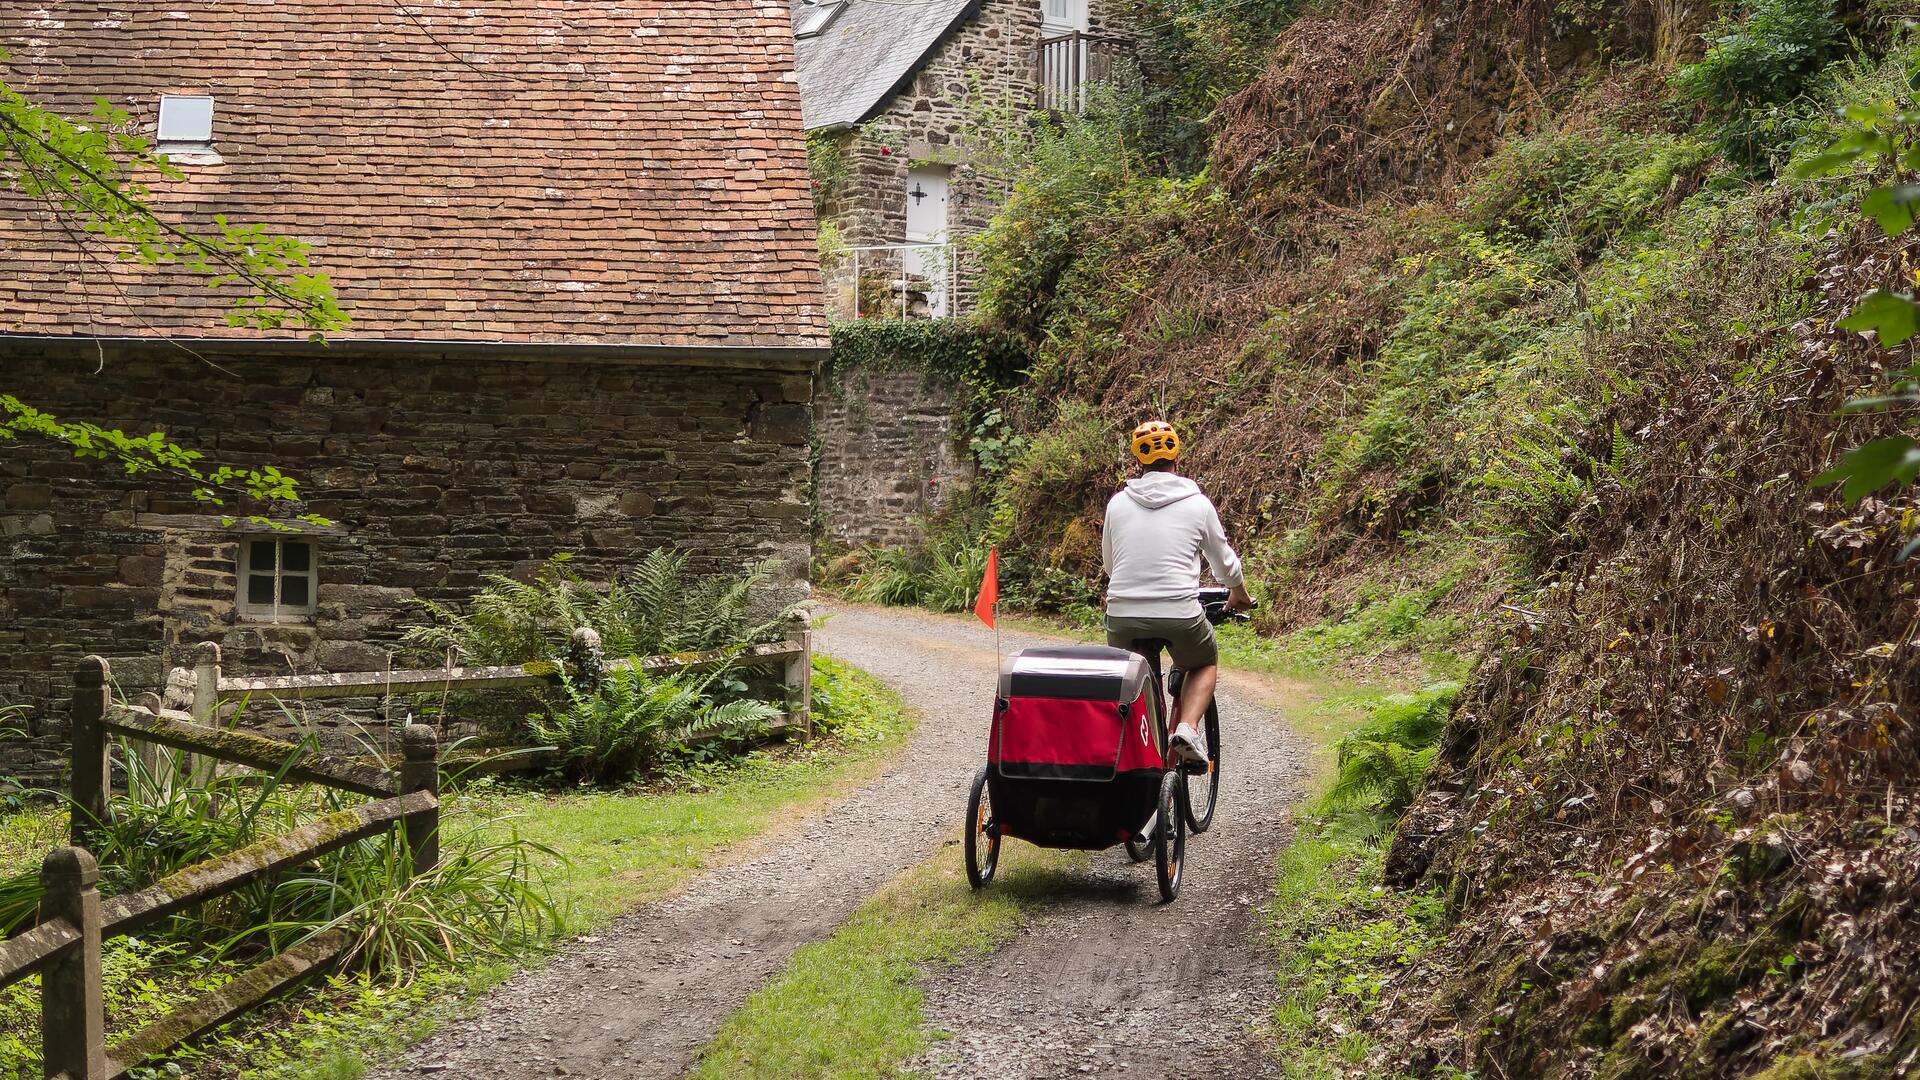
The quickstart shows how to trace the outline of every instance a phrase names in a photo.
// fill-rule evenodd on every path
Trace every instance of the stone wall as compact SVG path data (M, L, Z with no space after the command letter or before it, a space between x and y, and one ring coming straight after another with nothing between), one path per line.
M0 455L0 701L34 705L27 739L0 740L0 772L44 781L58 774L67 687L77 659L89 652L109 657L124 694L158 686L168 665L187 664L196 642L219 642L229 670L261 674L380 669L393 661L413 598L463 600L492 572L527 578L554 552L575 552L574 567L593 578L659 545L688 550L697 571L728 571L767 557L786 562L768 605L804 596L811 553L808 497L812 375L801 371L654 366L625 363L359 355L339 344L324 359L194 358L176 350L109 351L99 374L94 352L31 351L9 344L0 359L9 387L56 415L142 432L161 429L217 462L272 463L301 479L309 511L334 519L334 527L314 531L318 566L314 616L297 622L262 623L237 613L237 543L263 529L223 525L178 482L126 477L106 462L76 460L59 446L23 440Z
M823 541L835 547L865 544L903 545L918 537L914 517L932 512L957 485L965 485L972 477L971 463L953 432L954 385L911 366L878 370L858 368L839 374L836 385L821 387L815 398L815 426L818 442L816 473L816 513Z

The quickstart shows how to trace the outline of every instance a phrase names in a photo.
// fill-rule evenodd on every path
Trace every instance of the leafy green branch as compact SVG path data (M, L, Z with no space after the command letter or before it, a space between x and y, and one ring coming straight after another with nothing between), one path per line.
M1860 211L1892 239L1913 230L1920 212L1920 146L1920 103L1910 98L1848 107L1843 114L1847 125L1829 148L1797 166L1796 173L1803 178L1831 176L1865 166L1891 175L1861 198ZM1834 466L1813 479L1816 486L1839 484L1849 506L1884 488L1910 486L1920 474L1920 440L1905 433L1876 439L1847 451ZM1911 289L1879 288L1862 297L1838 326L1843 329L1874 334L1884 348L1898 348L1920 333L1920 305ZM1855 412L1909 409L1920 405L1920 364L1899 374L1890 392L1850 401L1842 411ZM1920 91L1920 71L1910 76L1909 87Z
M127 475L166 474L191 482L194 499L215 506L224 506L227 497L242 496L262 502L298 502L297 483L271 465L257 469L225 465L207 466L201 453L172 443L162 431L139 437L85 422L64 421L29 405L10 394L0 393L0 441L10 441L29 434L68 446L77 458L108 460L120 464ZM282 522L251 514L246 520L273 528L287 528ZM302 514L296 520L320 527L332 523L316 514ZM238 518L225 515L222 522L233 525Z
M312 332L313 338L344 328L348 321L326 276L309 272L309 246L296 238L272 234L260 225L236 225L216 214L210 230L193 231L161 219L150 206L151 189L139 178L146 173L177 181L184 175L134 129L131 114L99 99L81 122L34 103L0 79L0 187L38 202L78 248L96 238L116 249L119 260L151 266L175 266L205 279L209 288L240 287L225 319L232 326L271 330L295 324ZM228 497L243 496L265 503L296 503L299 498L296 481L274 469L205 464L200 453L172 443L162 431L140 436L86 422L64 421L9 394L0 394L0 442L39 437L68 447L77 457L115 461L130 475L165 474L189 481L195 499L222 507ZM247 520L279 529L287 525L253 514ZM328 521L310 513L292 519L321 526Z
M137 177L146 171L174 181L184 177L147 139L133 132L131 114L99 98L82 124L31 102L0 80L0 185L43 202L63 227L69 222L117 247L120 259L152 266L175 265L205 278L209 287L244 286L227 314L228 324L269 330L296 323L318 334L343 328L348 323L326 275L307 273L309 245L293 237L272 234L259 225L235 225L217 214L211 231L191 231L162 220L149 205L150 189Z

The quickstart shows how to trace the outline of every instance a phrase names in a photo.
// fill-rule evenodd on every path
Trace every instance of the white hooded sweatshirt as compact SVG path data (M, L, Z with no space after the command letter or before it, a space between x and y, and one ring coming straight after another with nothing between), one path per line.
M1168 472L1149 472L1133 479L1108 502L1103 529L1103 556L1109 580L1107 613L1114 616L1148 618L1191 618L1204 613L1197 599L1202 554L1216 579L1230 588L1245 585L1240 561L1226 539L1216 508L1191 479Z

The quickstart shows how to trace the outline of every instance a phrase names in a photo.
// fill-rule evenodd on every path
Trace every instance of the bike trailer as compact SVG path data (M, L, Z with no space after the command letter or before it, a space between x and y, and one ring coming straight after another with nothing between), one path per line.
M1000 834L1018 837L1040 846L1099 850L1134 837L1153 816L1165 770L1148 665L1138 654L1100 646L1028 648L1010 656L1002 666L991 729L988 766L992 803Z

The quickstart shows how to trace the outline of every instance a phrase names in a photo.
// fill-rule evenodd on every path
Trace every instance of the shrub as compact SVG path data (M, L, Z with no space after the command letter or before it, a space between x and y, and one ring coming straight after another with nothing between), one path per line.
M1096 224L1114 209L1118 193L1145 174L1138 156L1136 130L1141 108L1139 97L1096 86L1087 111L1021 123L1006 115L975 118L971 135L982 171L1012 185L1008 199L975 244L981 263L980 315L987 325L1026 341L1043 341L1057 295L1071 290L1075 275L1098 276L1104 268L1093 254L1108 233Z
M846 593L849 598L860 602L897 606L908 606L920 603L927 574L927 555L922 548L875 548L867 548L848 575Z
M1810 77L1832 58L1841 40L1842 27L1830 0L1755 0L1745 21L1724 20L1711 36L1712 43L1698 63L1682 67L1673 79L1682 94L1724 109L1783 103L1799 95Z
M1030 437L1021 455L1008 467L996 491L992 508L991 535L997 540L1016 538L1030 554L1043 543L1051 544L1063 537L1069 523L1099 509L1121 477L1125 435L1095 408L1081 401L1068 401L1048 427Z
M652 677L640 669L637 660L630 666L613 670L598 688L584 689L570 680L564 683L565 703L527 716L527 733L533 740L555 747L570 777L593 782L625 778L655 766L669 748L701 736L746 732L779 716L781 711L770 703L752 700L714 701L708 691L724 673L722 669L700 676L684 673Z
M1153 118L1145 129L1145 152L1170 172L1187 174L1206 164L1208 133L1206 121L1219 101L1248 84L1263 69L1278 33L1291 21L1300 5L1299 0L1141 0L1130 19L1140 29L1136 43L1141 70L1145 78L1144 111Z
M735 576L688 577L686 553L656 548L604 586L587 581L568 566L569 555L555 555L529 583L492 574L464 611L433 601L418 601L433 621L407 630L405 642L437 658L450 651L467 664L502 664L561 658L576 627L591 627L601 635L603 647L610 655L653 655L689 650L702 650L774 639L791 611L757 623L750 618L755 590L769 579L778 564L764 561Z

